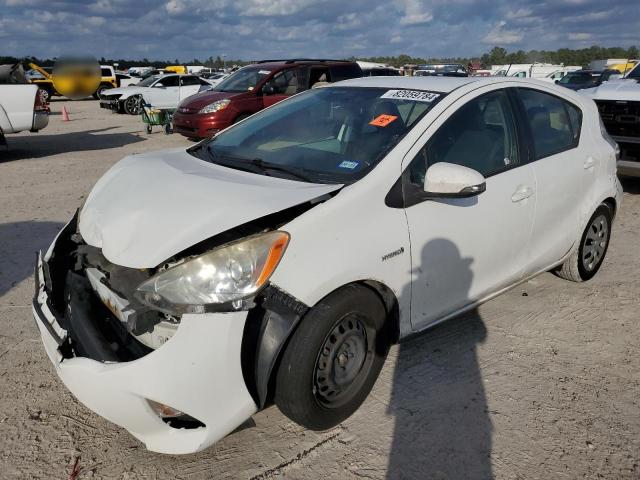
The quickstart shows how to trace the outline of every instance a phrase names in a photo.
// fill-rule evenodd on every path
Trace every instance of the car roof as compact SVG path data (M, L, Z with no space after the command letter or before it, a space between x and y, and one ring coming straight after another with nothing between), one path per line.
M259 66L268 69L273 69L304 64L319 65L327 65L350 64L355 64L355 61L345 60L321 59L283 59L281 60L264 60L252 63L252 64L246 66L253 66L251 67Z
M362 77L346 80L326 86L330 89L332 85L338 86L361 87L370 87L394 89L413 89L447 93L472 82L495 83L504 81L504 77L496 77L495 79L490 77L450 77L422 76L413 77L403 76L394 76L390 77Z

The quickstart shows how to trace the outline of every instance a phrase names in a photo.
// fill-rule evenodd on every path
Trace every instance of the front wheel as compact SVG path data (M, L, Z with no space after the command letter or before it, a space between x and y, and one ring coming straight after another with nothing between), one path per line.
M331 294L320 302L306 315L288 343L276 375L275 403L285 415L302 426L314 430L325 430L338 424L355 412L365 399L374 385L385 360L389 345L384 333L386 313L383 303L376 293L364 286L350 285Z
M602 264L607 252L611 235L612 215L611 209L606 204L601 204L596 210L588 222L587 226L582 235L578 246L571 255L555 272L558 276L567 280L578 282L586 281L592 278L597 272Z
M135 96L131 96L124 100L123 105L124 110L127 114L132 115L139 115L142 111L142 97L138 95L133 95Z

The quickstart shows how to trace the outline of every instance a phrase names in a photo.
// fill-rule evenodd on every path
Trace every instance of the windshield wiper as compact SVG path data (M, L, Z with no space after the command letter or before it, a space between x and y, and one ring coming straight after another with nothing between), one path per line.
M289 167L285 167L281 165L269 162L266 162L261 159L257 158L249 160L252 165L258 167L261 171L265 172L268 170L283 172L288 174L298 179L306 182L315 183L311 178L301 173L296 169L292 169Z

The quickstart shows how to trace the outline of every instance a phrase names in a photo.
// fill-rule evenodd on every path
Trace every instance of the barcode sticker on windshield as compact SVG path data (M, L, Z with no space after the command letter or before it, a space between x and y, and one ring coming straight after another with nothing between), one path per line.
M417 90L389 90L380 97L381 98L395 99L402 100L410 100L430 103L439 98L440 94L429 92Z

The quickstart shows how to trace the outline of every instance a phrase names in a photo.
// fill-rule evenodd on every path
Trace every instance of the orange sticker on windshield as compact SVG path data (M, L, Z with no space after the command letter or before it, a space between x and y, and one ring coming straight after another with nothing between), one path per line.
M385 127L394 121L398 118L397 116L385 114L381 114L370 122L369 121L369 125L380 127Z

